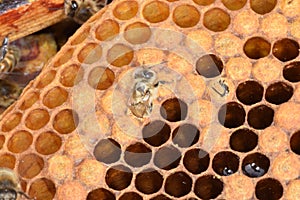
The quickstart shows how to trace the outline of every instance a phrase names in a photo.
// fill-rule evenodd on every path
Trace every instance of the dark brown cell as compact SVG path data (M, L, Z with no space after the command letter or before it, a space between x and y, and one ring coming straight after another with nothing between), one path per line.
M270 12L274 9L277 3L277 0L250 0L250 6L253 11L257 13L262 15Z
M192 179L184 172L176 172L167 177L165 184L165 192L170 195L178 198L186 195L191 191L192 187Z
M113 193L106 189L102 188L98 188L98 189L93 190L89 192L86 200L97 200L101 199L110 200L114 200L116 199Z
M202 6L206 6L211 4L216 0L192 0L197 4Z
M105 90L109 88L114 82L115 76L114 72L110 69L106 67L95 67L89 74L88 78L88 82L91 87L98 90Z
M281 198L283 194L283 187L281 183L277 180L272 178L266 178L257 182L255 189L255 194L258 200L277 200Z
M178 166L181 159L181 152L176 148L172 146L167 146L169 147L162 147L155 153L154 158L154 164L158 167L165 170L169 170L177 167Z
M118 165L110 168L106 173L105 180L107 185L111 188L115 190L122 190L126 188L130 185L132 178L133 175L130 169L129 168L122 165Z
M131 166L136 167L140 167L149 163L152 156L152 152L151 149L142 143L137 142L137 143L131 145L127 147L125 152L124 157L125 162Z
M156 121L151 122L144 126L142 130L143 137L144 141L151 145L156 147L161 145L165 143L169 138L171 133L171 129L170 126L166 123L160 120L156 120Z
M39 174L43 169L44 167L44 162L43 158L33 153L22 156L19 160L18 171L19 175L25 178L31 179L32 178Z
M16 162L16 157L14 155L6 153L5 153L1 155L0 156L0 167L12 169L14 169Z
M233 150L240 152L248 152L252 150L257 146L258 142L258 135L251 130L246 128L242 128L244 129L239 129L233 132L230 137L230 148Z
M223 67L224 66L222 61L220 58L213 54L208 54L199 58L196 63L196 70L198 74L203 76L207 78L212 78L218 76L222 73Z
M207 200L209 199L213 199L217 197L222 193L223 189L223 182L219 179L216 177L212 175L207 175L200 177L196 180L194 188L194 192L199 198Z
M295 40L287 39L289 38L285 38L275 42L273 46L272 52L275 57L281 61L285 62L296 58L299 54L299 44Z
M294 62L293 62L286 65L283 70L283 77L290 82L299 82L300 80L300 62L298 61Z
M162 194L159 195L154 197L149 200L172 200L166 196Z
M167 99L167 100L163 102L160 108L160 113L163 118L171 122L175 122L183 120L186 118L188 110L188 107L186 103L181 100L177 98L170 98L172 99Z
M226 8L228 8L230 10L238 10L244 7L247 2L247 0L222 0L222 2Z
M32 143L33 139L33 136L27 131L21 131L23 130L15 132L12 136L8 141L7 146L8 150L14 153L21 153L28 149Z
M250 81L246 81L239 84L236 90L236 95L239 101L246 105L251 105L259 102L262 100L263 96L264 89L262 85L255 81L249 80Z
M235 128L241 126L245 121L246 112L245 111L243 107L243 106L236 102L230 102L223 105L222 106L219 110L218 115L218 119L221 125L222 124L224 127L229 128Z
M214 32L219 32L223 31L227 29L231 22L231 20L230 16L227 12L222 9L218 8L212 8L204 13L203 22L204 27Z
M52 200L54 197L56 193L56 189L55 184L50 180L45 178L41 178L36 180L31 184L29 191L29 196L31 197L35 197L36 200Z
M138 193L132 192L127 192L123 194L119 199L120 200L143 200L142 195L141 197Z
M270 166L270 162L269 158L264 155L260 153L253 153L248 155L243 159L242 166L242 170L245 175L249 177L254 178L260 177L267 173Z
M50 132L44 132L40 134L36 140L35 145L36 151L41 154L46 155L52 154L59 150L62 144L62 139L56 133L52 132L48 131Z
M265 57L269 55L271 49L271 45L268 41L263 38L259 37L253 37L249 39L248 39L244 45L244 52L246 55L248 57L252 59L257 59Z
M271 125L273 121L274 114L274 110L271 108L265 105L260 105L250 109L249 113L248 111L248 116L247 120L249 125L254 128L257 129L264 129Z
M190 172L194 174L199 174L207 170L209 165L210 159L208 152L205 151L201 149L191 149L185 153L183 160L183 163L186 169Z
M200 132L197 127L191 124L184 124L179 126L173 131L172 136L173 143L178 145L180 147L189 147L196 143L198 141L200 134Z
M135 181L135 187L141 192L145 194L152 194L160 190L162 186L163 182L163 177L160 173L155 170L151 168L149 169L147 169L138 174L137 175Z
M278 105L287 102L293 95L293 87L290 85L284 82L280 81L281 82L277 82L270 85L268 87L266 90L265 98L268 102Z
M93 153L95 157L98 161L103 162L107 164L110 164L115 162L119 160L121 155L121 147L119 143L114 140L110 138L108 139L103 139L98 142L94 149Z
M224 152L220 152L215 155L212 162L212 167L214 171L218 174L222 176L228 176L236 172L237 172L239 165L239 157L235 154L231 152L227 151L222 151Z
M292 136L290 140L290 147L293 152L299 155L300 155L300 131L296 131L298 132L295 132Z
M70 109L65 109L63 110L62 110L58 113L55 116L53 122L53 127L58 133L63 134L68 134L74 131L76 128L77 127L79 118L78 119L78 114L74 111Z

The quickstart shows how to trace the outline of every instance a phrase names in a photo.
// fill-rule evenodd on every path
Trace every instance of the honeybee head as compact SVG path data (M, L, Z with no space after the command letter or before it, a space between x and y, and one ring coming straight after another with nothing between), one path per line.
M3 200L1 199L6 200L16 200L17 198L17 193L14 189L4 188L5 189L0 189L0 199Z

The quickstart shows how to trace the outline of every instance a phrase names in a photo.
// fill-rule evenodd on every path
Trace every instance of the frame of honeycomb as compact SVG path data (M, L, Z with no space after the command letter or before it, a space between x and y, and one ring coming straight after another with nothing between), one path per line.
M170 199L247 199L270 200L284 199L291 200L300 199L299 161L300 149L300 70L299 51L300 25L300 0L294 0L143 0L115 0L85 23L69 40L52 60L44 68L40 75L26 87L20 98L2 115L0 123L0 141L1 147L0 166L13 169L20 177L23 190L38 200L50 200L143 199L159 200Z

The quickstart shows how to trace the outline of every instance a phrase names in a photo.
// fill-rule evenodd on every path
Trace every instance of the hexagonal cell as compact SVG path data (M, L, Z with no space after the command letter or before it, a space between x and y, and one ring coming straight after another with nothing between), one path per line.
M152 146L156 146L155 147L159 146L163 144L169 139L171 130L170 126L166 123L162 121L158 120L156 120L145 125L142 130L143 140Z
M116 67L121 67L127 65L132 61L134 54L134 52L132 48L127 46L123 44L115 44L108 50L107 57L107 62Z
M300 80L300 62L298 61L290 63L287 66L286 64L283 70L283 77L290 82L299 82Z
M40 78L36 86L39 89L43 88L50 84L54 79L56 75L56 71L52 70L45 72L39 76Z
M208 168L210 161L209 153L201 149L191 149L185 153L183 160L183 164L188 171L194 174L199 174L206 171Z
M281 81L280 82L272 83L271 86L270 84L266 90L265 98L268 102L278 105L287 102L293 95L294 90L292 86L291 85Z
M115 78L115 76L114 72L110 69L106 67L96 67L92 69L88 77L88 82L91 87L98 90L105 90L109 88L114 82Z
M172 99L168 99L163 102L160 108L160 113L163 118L171 122L175 122L183 120L187 117L188 107L186 103L180 99L176 98L170 98Z
M251 178L255 178L260 177L267 173L270 166L270 162L269 158L264 155L260 153L251 153L253 154L249 154L243 159L242 166L242 170L245 175Z
M200 13L197 9L196 7L189 5L178 5L173 12L173 20L179 27L183 28L187 28L195 26L199 21L200 19Z
M279 200L283 195L283 187L281 183L277 180L272 178L266 178L258 181L255 188L255 196L260 200Z
M0 135L0 149L2 149L5 142L5 136L4 135Z
M35 197L36 200L52 200L54 197L56 193L56 189L55 185L51 180L44 178L39 178L41 179L34 180L31 184L29 190L29 196L34 197Z
M73 56L74 48L70 48L68 49L63 49L60 55L60 57L57 57L56 55L56 60L54 62L53 66L55 67L59 67L64 64L70 60L71 60L72 56Z
M249 110L247 118L248 124L252 127L256 129L264 129L271 125L273 121L274 115L274 111L271 107L264 105L259 105L254 107Z
M15 156L11 154L6 153L1 155L0 156L0 167L8 168L13 169L14 169L16 160Z
M143 197L138 194L139 193L131 192L127 192L123 194L119 197L119 200L143 200Z
M120 144L114 140L110 138L106 139L103 139L99 141L96 145L94 149L93 154L97 160L104 163L109 164L113 163L119 160L122 152Z
M55 116L53 122L53 127L58 133L62 134L66 134L70 133L76 129L78 122L78 116L76 112L70 109L65 109L63 110L62 110L58 113Z
M68 97L68 92L64 89L60 87L56 86L58 87L54 87L47 91L45 95L43 97L42 101L44 105L51 109L59 106L66 102Z
M249 38L244 45L243 49L246 56L252 59L257 59L262 58L268 56L271 50L271 44L265 39L261 37L251 37L253 38Z
M107 185L111 188L115 190L122 190L126 188L130 185L132 178L133 175L130 169L129 168L122 165L116 165L118 166L113 166L108 169L106 173L105 180Z
M252 150L257 146L258 142L258 136L256 133L249 129L245 128L241 129L239 129L235 131L231 134L229 143L231 149L240 152L248 152Z
M222 0L223 5L230 10L238 10L244 7L247 2L247 0Z
M135 22L130 24L125 28L124 37L125 39L132 44L141 44L146 42L150 39L151 35L151 31L150 27L146 24L141 22Z
M172 133L172 142L180 147L189 147L196 143L199 139L200 135L200 132L197 127L191 124L183 124L177 127L176 127Z
M239 165L239 156L229 151L221 151L214 156L212 163L212 167L214 171L218 174L222 176L228 176L236 172L237 172Z
M116 7L115 7L113 11L113 15L117 18L121 20L128 20L132 18L137 14L139 5L138 4L136 1L123 1L119 3L118 3Z
M39 100L39 93L35 92L29 92L31 93L27 93L25 97L24 95L24 99L21 104L19 108L21 110L25 110L31 107L35 102Z
M246 105L251 105L259 102L262 100L263 96L264 89L262 85L256 81L250 80L248 81L246 81L239 84L236 90L236 95L239 101Z
M35 145L36 151L41 154L45 155L49 155L54 153L58 151L60 148L62 144L62 140L56 133L52 132L48 131L50 132L44 132L40 134L36 140Z
M295 132L291 137L290 142L290 147L293 152L299 155L300 155L300 131Z
M23 152L29 148L32 143L33 139L33 136L27 131L16 131L8 141L7 147L9 151L10 151L13 153L19 153Z
M158 195L150 199L151 200L172 200L163 194L159 194L161 195Z
M37 130L43 127L48 123L50 119L50 115L49 115L48 111L47 111L43 109L35 109L30 111L25 120L25 126L32 130Z
M100 60L102 55L102 48L99 44L95 43L89 43L85 45L84 45L79 52L77 56L78 60L80 63L91 64L96 62Z
M60 75L60 83L65 86L67 87L71 87L75 85L81 81L83 77L83 69L79 66L74 64L64 67L64 68Z
M157 171L151 168L144 170L136 175L135 184L136 189L141 192L145 194L152 194L160 190L162 186L163 182L163 176Z
M274 9L277 3L277 0L250 0L250 6L253 11L257 13L262 15L270 12Z
M223 189L223 185L224 185L222 181L216 177L212 175L204 175L206 176L202 176L197 179L194 186L194 192L199 198L204 199L213 199L217 197L222 193Z
M246 113L242 105L236 102L230 102L221 106L218 113L218 119L220 124L227 128L235 128L240 126L244 124L245 120Z
M127 147L124 154L124 158L125 162L131 166L136 167L140 167L149 163L152 156L152 152L150 148L143 144L144 143L137 142Z
M215 0L192 0L197 4L203 6L207 6L215 2Z
M7 132L10 131L20 124L22 118L22 114L20 113L14 113L10 115L11 116L6 117L6 119L3 124L1 129L3 132Z
M217 56L213 54L208 54L199 58L196 63L196 70L198 74L203 76L207 78L212 78L218 76L222 73L223 67L223 63L221 59Z
M96 38L101 41L111 40L112 39L117 35L119 34L119 25L117 21L110 19L108 19L104 21L96 28L95 35L96 33Z
M18 172L23 178L27 178L30 179L36 176L41 172L44 167L44 159L39 156L33 153L31 153L23 156L19 159Z
M99 189L95 189L89 192L87 197L86 200L97 200L101 199L110 200L114 200L116 199L113 193L110 191L106 189L102 188L97 188Z
M79 28L76 35L76 37L74 34L75 38L71 41L71 45L76 45L81 43L88 37L90 30L91 27L89 26L85 26L86 27L82 27L79 31Z
M151 23L156 23L164 21L169 17L169 7L167 3L160 1L152 1L144 6L142 13L144 18Z
M172 146L165 146L160 148L155 152L154 159L154 163L157 167L161 169L168 170L175 168L179 165L181 158L181 152L176 148Z
M281 61L285 62L288 61L295 59L299 54L299 47L300 49L298 42L294 40L286 38L285 38L275 42L272 49L272 52L275 57Z
M164 187L165 185L165 192L170 195L178 198L186 195L191 191L192 187L192 179L189 175L184 172L175 172L167 177L166 180Z
M212 8L204 13L203 21L203 25L208 29L214 32L219 32L223 31L227 29L231 22L231 19L229 14L223 10L219 8Z

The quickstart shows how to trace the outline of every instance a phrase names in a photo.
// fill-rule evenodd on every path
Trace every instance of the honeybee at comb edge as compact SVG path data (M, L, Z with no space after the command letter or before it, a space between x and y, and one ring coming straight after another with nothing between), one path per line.
M111 2L111 0L65 0L64 2L65 14L70 17L74 19L74 21L80 24L82 24L86 21L93 15L96 13L105 6Z
M12 71L18 63L20 59L20 55L21 55L20 51L16 46L10 45L9 44L9 38L6 36L3 40L2 44L0 48L0 73L2 73L2 75L0 75L0 78L4 78L2 76L6 74L4 73L8 73Z
M14 172L13 170L6 168L0 168L0 199L3 200L14 200L21 199L18 197L22 196L26 198L26 199L33 200L26 194L21 190L20 183L18 178Z

